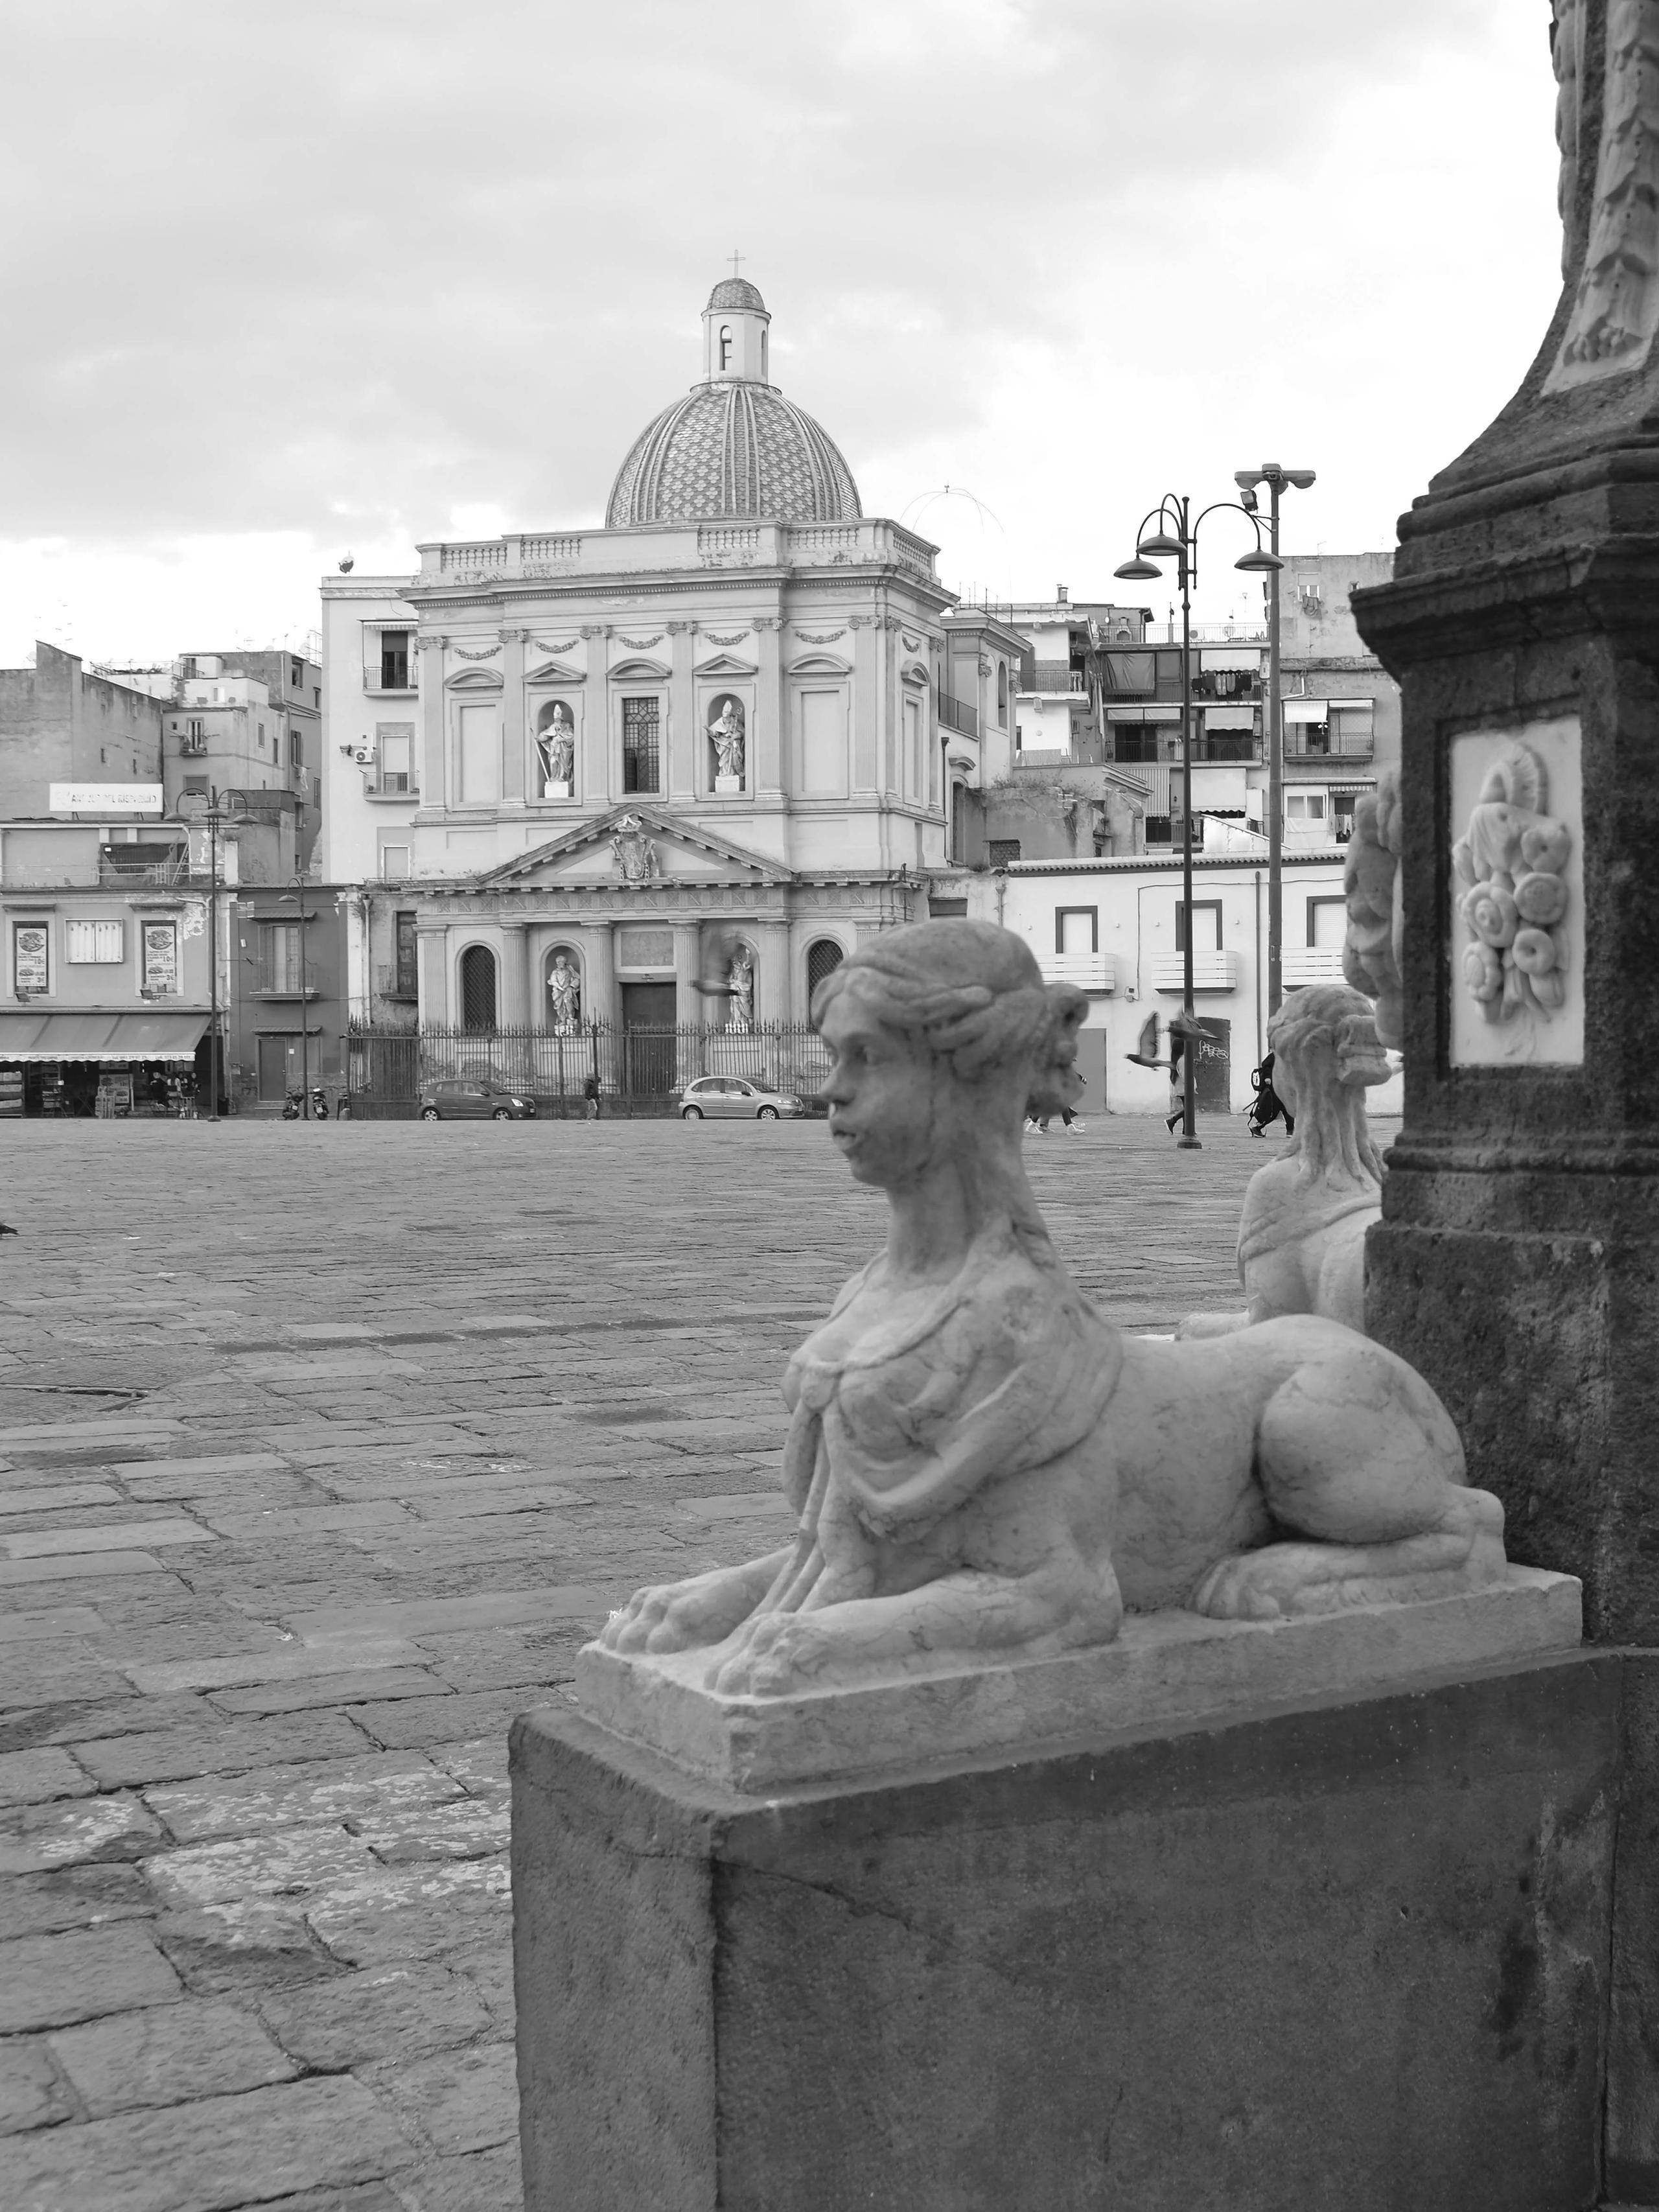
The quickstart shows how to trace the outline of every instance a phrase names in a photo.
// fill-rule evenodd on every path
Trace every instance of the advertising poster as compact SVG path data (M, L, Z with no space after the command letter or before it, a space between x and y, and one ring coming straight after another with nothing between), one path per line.
M45 926L18 926L15 932L15 990L21 994L27 992L44 993L48 989L47 954L47 931Z

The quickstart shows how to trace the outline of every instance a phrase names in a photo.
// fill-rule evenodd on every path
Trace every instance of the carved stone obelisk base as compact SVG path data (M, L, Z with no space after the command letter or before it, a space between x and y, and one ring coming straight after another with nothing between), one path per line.
M514 1730L514 1869L522 2139L527 2212L1038 2212L1106 2203L1146 2211L1581 2212L1600 2195L1610 1990L1641 1970L1613 1938L1621 1714L1641 1705L1620 1655L1571 1653L1449 1681L1065 1750L916 1769L913 1778L737 1796L563 1711L524 1716ZM1644 2145L1637 2083L1621 2176L1639 2183Z
M1650 184L1659 133L1659 0L1554 0L1565 282L1551 327L1512 401L1402 518L1393 582L1353 599L1361 632L1401 683L1406 1100L1378 1224L1367 1243L1366 1328L1427 1377L1459 1425L1474 1480L1504 1500L1509 1558L1582 1577L1589 1632L1606 1640L1659 1644L1659 203ZM1461 235L1478 235L1480 210L1462 210Z

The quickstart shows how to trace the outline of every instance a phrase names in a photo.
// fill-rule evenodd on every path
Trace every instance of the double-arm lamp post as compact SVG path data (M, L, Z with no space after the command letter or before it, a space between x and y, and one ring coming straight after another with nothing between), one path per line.
M1282 1001L1283 707L1280 680L1280 581L1277 562L1268 592L1268 696L1267 721L1268 762L1267 823L1268 848L1268 972L1267 1007L1269 1017L1277 1012ZM1315 471L1290 469L1271 461L1256 469L1234 471L1243 506L1255 517L1258 513L1257 488L1265 483L1269 490L1268 544L1272 555L1279 555L1279 495L1286 486L1306 489L1316 482Z
M1233 564L1244 571L1275 572L1283 565L1276 554L1262 547L1261 522L1250 507L1236 501L1216 502L1193 516L1188 496L1166 494L1158 507L1144 518L1138 534L1136 557L1115 569L1116 577L1131 580L1157 580L1162 574L1154 560L1175 559L1182 604L1182 860L1183 1018L1182 1021L1183 1122L1179 1147L1194 1149L1200 1144L1196 1133L1196 1048L1199 1032L1194 1014L1192 763L1193 702L1190 624L1190 592L1197 581L1197 534L1205 518L1218 511L1240 511L1253 523L1255 546Z

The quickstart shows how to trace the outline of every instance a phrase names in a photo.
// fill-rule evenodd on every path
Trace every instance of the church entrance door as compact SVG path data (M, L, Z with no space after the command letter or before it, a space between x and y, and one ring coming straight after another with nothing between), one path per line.
M665 1097L678 1080L676 1024L678 987L672 982L625 982L621 985L624 1064L622 1072L623 1091L632 1097Z

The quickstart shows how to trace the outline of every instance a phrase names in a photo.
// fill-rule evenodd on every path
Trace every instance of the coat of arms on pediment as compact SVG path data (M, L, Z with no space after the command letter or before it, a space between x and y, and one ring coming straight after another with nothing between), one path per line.
M574 828L480 878L484 887L529 889L561 884L785 884L793 880L792 872L770 858L662 808L629 805Z
M655 843L637 816L625 814L617 818L609 842L617 871L626 882L634 883L656 881L660 874Z

